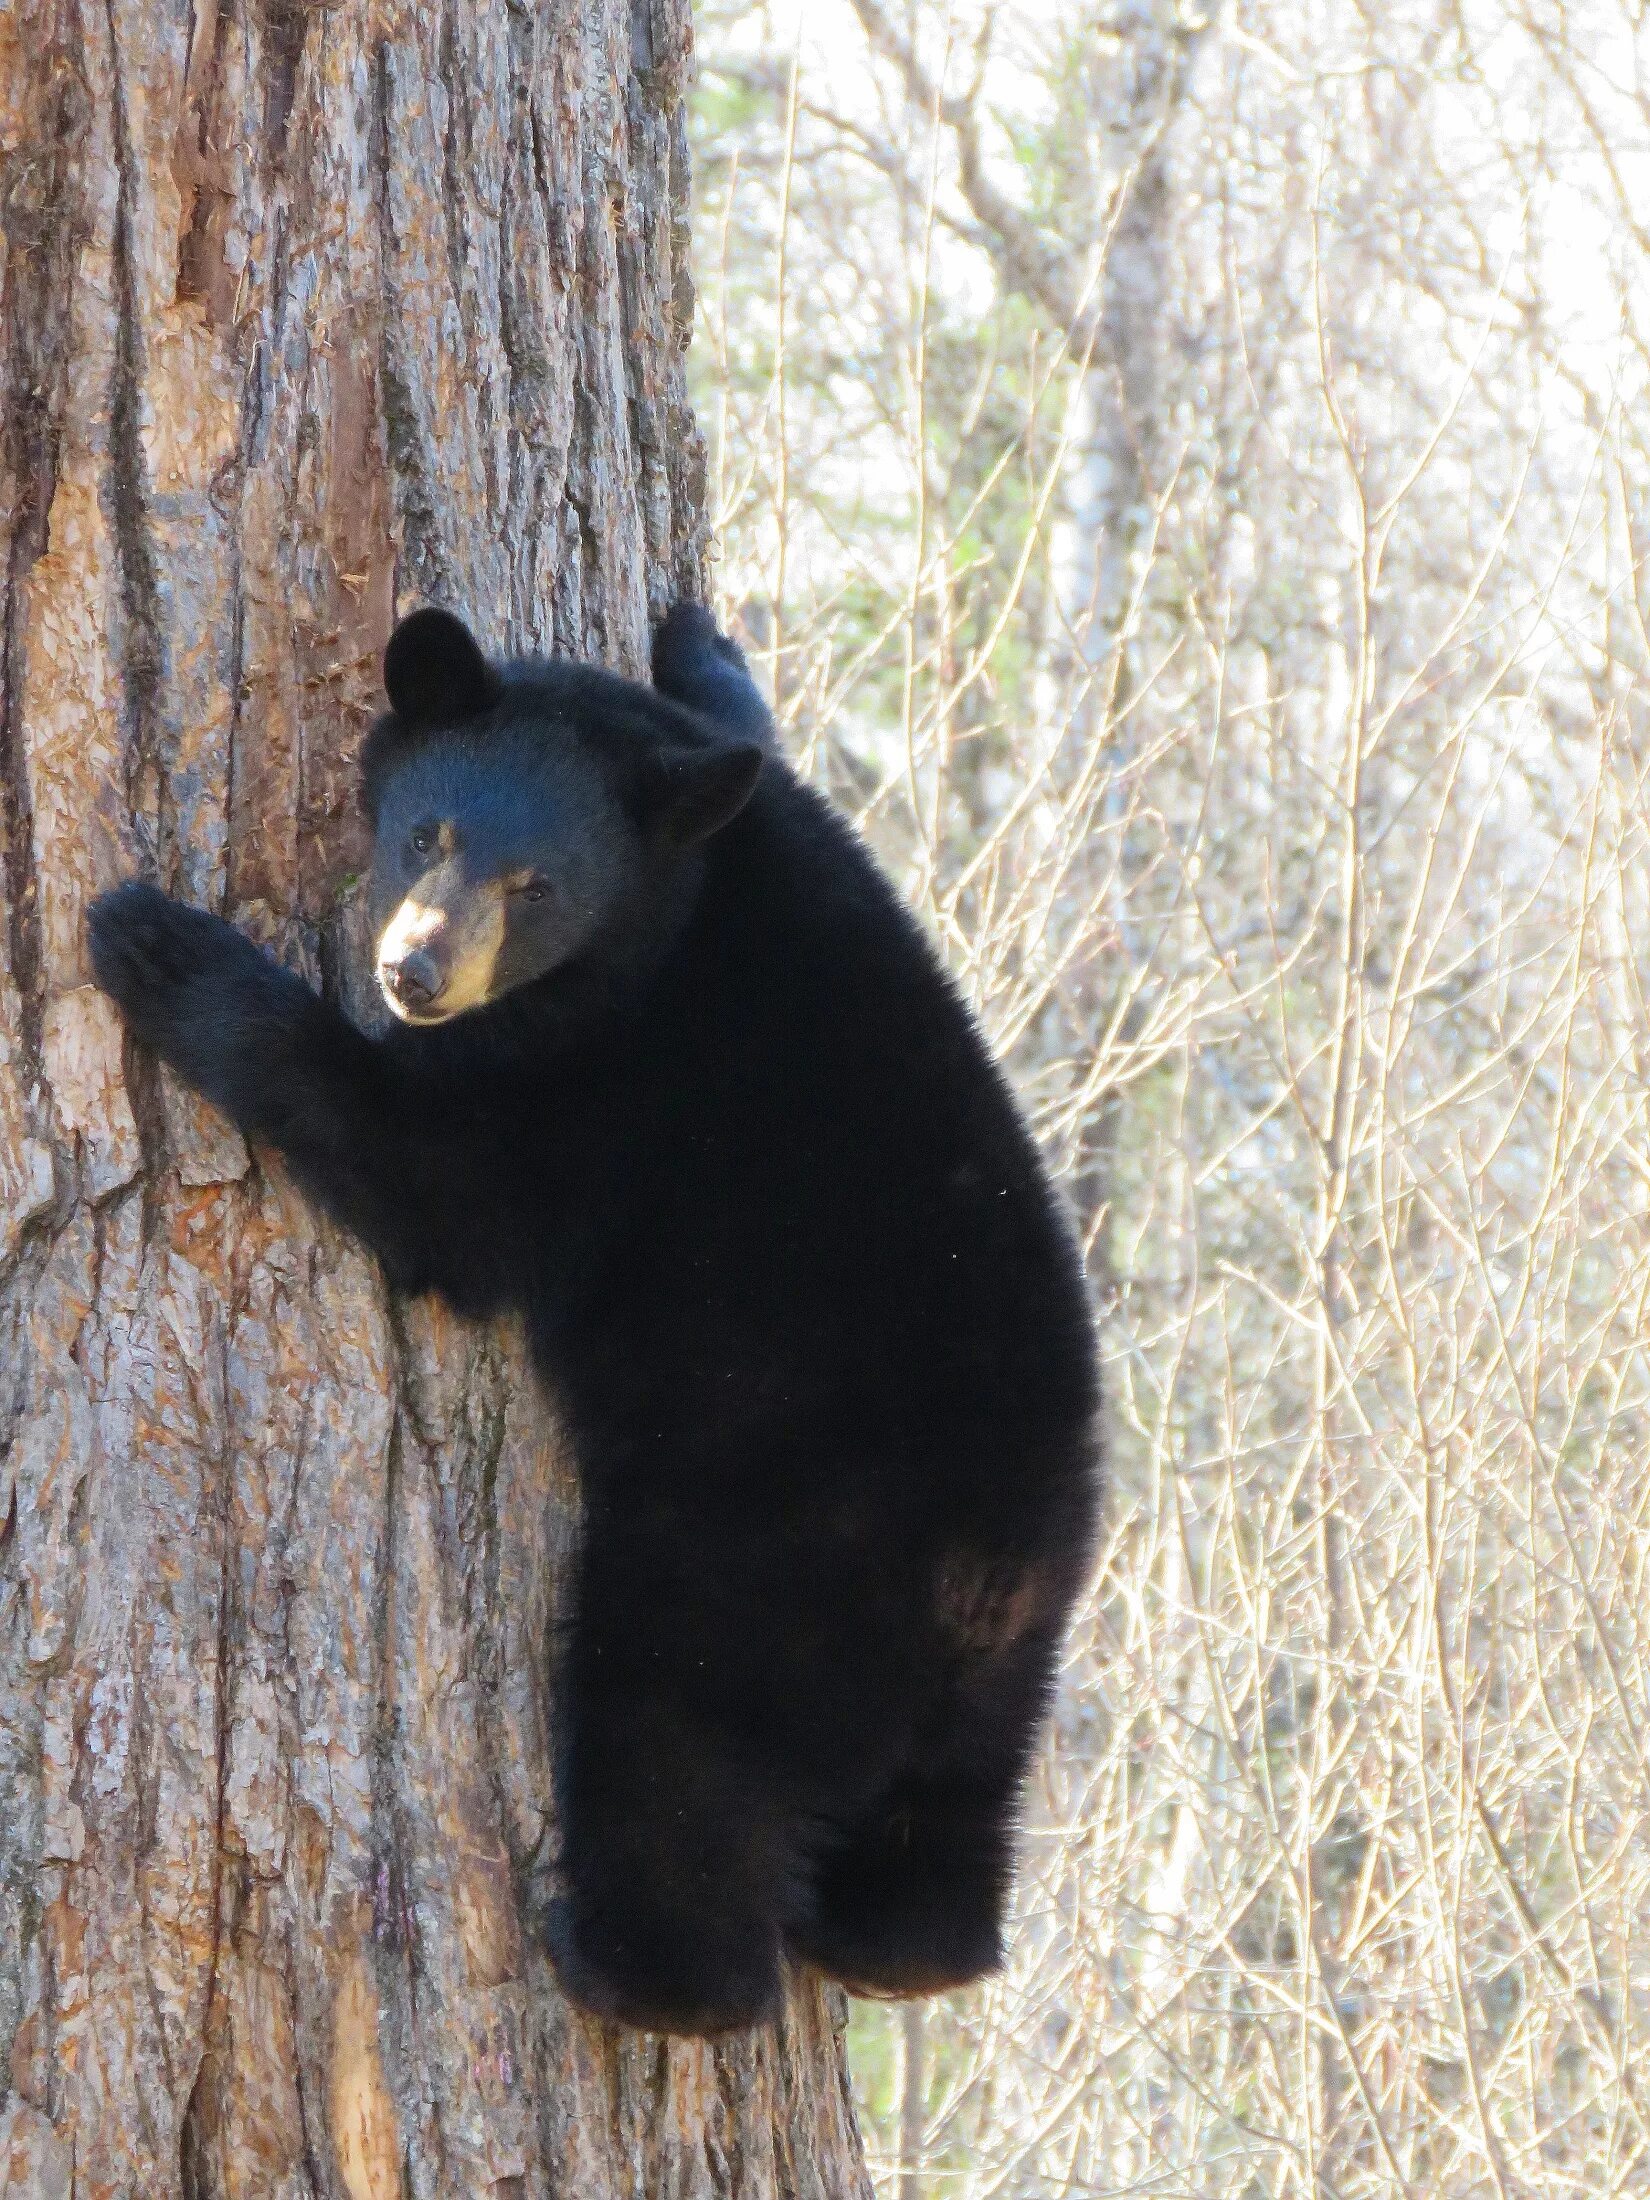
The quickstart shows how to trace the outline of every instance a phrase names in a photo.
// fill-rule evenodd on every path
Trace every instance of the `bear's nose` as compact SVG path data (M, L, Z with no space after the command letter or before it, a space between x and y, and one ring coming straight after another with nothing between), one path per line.
M436 1000L446 981L433 955L421 950L413 950L382 967L384 985L398 1002L407 1007L425 1007Z

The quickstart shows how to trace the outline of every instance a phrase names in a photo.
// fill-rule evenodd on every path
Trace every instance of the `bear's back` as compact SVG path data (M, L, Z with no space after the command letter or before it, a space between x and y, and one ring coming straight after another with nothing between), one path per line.
M587 1314L607 1412L631 1416L640 1442L656 1424L688 1431L707 1472L777 1432L796 1457L855 1454L868 1476L880 1473L877 1454L980 1460L990 1474L1010 1454L1031 1474L1039 1456L1060 1476L1085 1473L1094 1407L1093 1334L1074 1241L1003 1079L916 923L847 825L776 763L743 814L715 840L694 917L661 977L614 1102L626 1117L628 1227Z

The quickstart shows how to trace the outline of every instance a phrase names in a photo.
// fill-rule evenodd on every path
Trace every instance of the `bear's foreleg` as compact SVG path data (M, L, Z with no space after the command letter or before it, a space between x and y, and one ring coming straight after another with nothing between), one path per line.
M89 916L91 958L98 985L116 1001L132 1034L250 1136L281 1150L307 1192L379 1256L396 1285L413 1290L439 1280L421 1171L407 1144L418 1110L397 1104L396 1082L381 1048L228 923L134 880L98 898Z

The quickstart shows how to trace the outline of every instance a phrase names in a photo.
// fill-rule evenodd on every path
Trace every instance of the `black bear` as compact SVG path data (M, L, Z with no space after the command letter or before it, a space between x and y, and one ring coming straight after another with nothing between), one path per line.
M392 635L384 665L389 708L365 743L380 984L397 1021L368 1037L226 923L132 882L100 898L90 917L93 969L134 1033L254 1138L277 1147L312 1197L377 1253L394 1286L440 1292L464 1314L517 1309L569 1432L586 1500L575 1610L563 1647L559 1788L564 1886L547 1928L565 1990L587 2009L660 2030L709 2033L771 2016L785 1948L861 1992L924 1993L973 1979L998 1963L1019 1792L1093 1540L1098 1488L1095 1347L1078 1253L1012 1097L920 931L848 825L773 752L765 709L738 652L698 607L677 605L656 635L653 687L568 661L491 662L451 614L419 611Z

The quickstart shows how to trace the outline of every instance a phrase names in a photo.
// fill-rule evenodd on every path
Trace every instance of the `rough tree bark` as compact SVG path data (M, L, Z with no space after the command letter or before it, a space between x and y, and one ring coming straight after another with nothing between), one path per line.
M533 1925L552 1867L547 1656L576 1503L514 1340L390 1301L360 1250L318 1225L277 1169L135 1057L86 975L82 916L97 889L134 871L227 914L347 992L359 958L348 883L362 852L352 773L393 611L431 597L465 607L495 644L574 649L640 668L650 610L704 582L700 446L684 401L687 0L593 0L551 8L485 0L27 0L0 16L0 588L0 2190L46 2196L730 2195L865 2193L835 2000L799 1981L782 2031L715 2050L604 2032L559 2001Z

